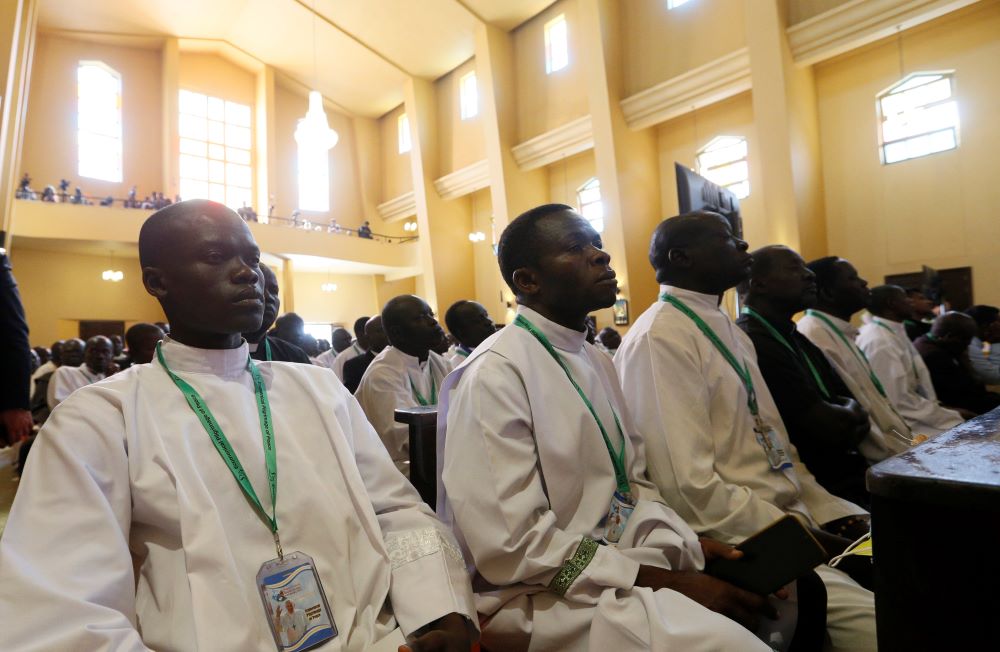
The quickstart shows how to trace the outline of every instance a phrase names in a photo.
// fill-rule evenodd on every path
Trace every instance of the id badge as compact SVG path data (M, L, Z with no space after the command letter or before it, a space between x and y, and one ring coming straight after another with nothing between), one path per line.
M297 652L314 648L336 637L338 633L318 574L311 557L297 551L286 555L281 559L274 559L263 564L256 577L267 620L279 652Z
M755 429L756 438L758 442L763 448L766 454L769 465L773 471L780 471L786 469L792 468L792 464L790 456L784 447L776 431L771 427L761 422Z
M628 520L634 511L635 503L633 498L616 490L613 495L611 500L608 514L605 521L605 526L602 541L609 545L616 545L620 540L624 532Z

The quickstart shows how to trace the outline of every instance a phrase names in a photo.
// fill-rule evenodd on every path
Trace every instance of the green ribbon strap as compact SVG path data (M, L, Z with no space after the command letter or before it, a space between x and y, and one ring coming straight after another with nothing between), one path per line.
M894 338L899 339L899 335L889 326L881 321L877 318L873 317L872 321L878 326L890 333ZM919 385L920 377L913 356L913 351L909 351L910 355L911 369ZM908 338L905 343L906 345L910 345Z
M432 368L430 367L430 363L428 360L428 369L431 379L431 396L429 401L418 391L413 382L412 378L408 377L411 389L420 406L432 406L437 405L436 387Z
M266 335L264 341L265 349L265 353L266 361L270 362L272 359L271 347Z
M832 399L832 395L827 388L813 362L809 356L794 342L790 342L764 317L749 306L745 306L742 312L755 320L763 326L772 337L782 345L797 358L800 364L804 362L814 381L823 396L828 400Z
M863 351L853 342L849 340L843 332L824 314L814 310L810 309L806 311L807 316L812 316L823 322L843 343L855 356L863 365L867 370L871 381L882 397L887 398L886 392L882 384L875 373Z

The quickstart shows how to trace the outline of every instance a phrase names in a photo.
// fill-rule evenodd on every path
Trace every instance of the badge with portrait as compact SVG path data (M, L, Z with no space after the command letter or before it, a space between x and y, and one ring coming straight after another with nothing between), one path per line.
M780 439L778 434L773 428L759 419L755 427L756 439L765 451L769 465L773 471L779 471L792 468L792 461L790 456Z
M631 495L615 491L611 500L608 514L606 518L602 541L606 544L614 546L619 542L625 530L627 523L635 508L635 502Z
M279 652L297 652L314 648L336 637L338 633L319 577L312 560L309 556L297 551L264 563L257 575L257 582L268 622Z

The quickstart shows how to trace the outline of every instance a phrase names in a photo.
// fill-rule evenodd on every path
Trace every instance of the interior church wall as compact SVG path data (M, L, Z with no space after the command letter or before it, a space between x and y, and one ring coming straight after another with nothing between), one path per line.
M475 71L475 59L470 59L436 81L435 88L437 111L439 156L437 176L440 177L486 159L486 153L481 110L473 117L462 120L460 109L460 79L471 71Z
M381 202L389 201L413 190L413 180L409 153L398 153L398 120L400 115L404 113L404 109L402 105L379 118L381 165ZM411 125L411 140L413 139L412 124Z
M320 271L302 271L294 270L292 276L295 312L308 323L328 323L343 324L350 330L355 319L363 315L370 316L376 314L382 307L377 305L374 275L369 275L328 273ZM333 283L337 285L337 290L333 292L324 292L322 286L326 283Z

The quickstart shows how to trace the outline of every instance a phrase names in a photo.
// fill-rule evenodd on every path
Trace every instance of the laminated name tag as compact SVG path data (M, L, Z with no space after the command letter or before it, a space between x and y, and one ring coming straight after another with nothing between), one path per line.
M338 633L318 574L311 557L297 551L286 555L281 559L274 559L263 564L257 575L257 582L267 619L279 652L297 652L314 648L336 637Z
M792 463L791 458L788 452L784 447L777 432L771 427L761 421L754 428L757 441L761 445L765 452L770 466L773 471L777 471L792 468Z
M627 523L635 508L635 502L631 495L615 491L611 500L602 538L603 543L614 546L618 543L625 530Z

